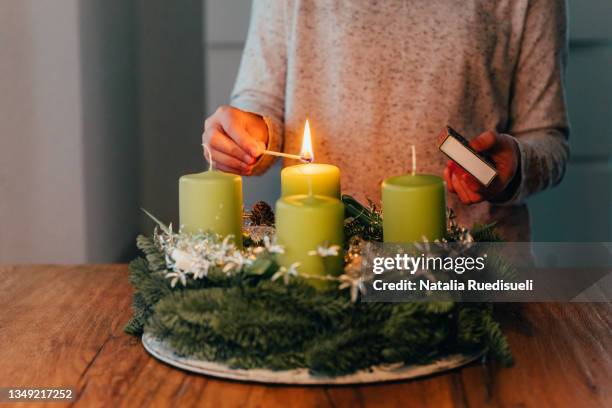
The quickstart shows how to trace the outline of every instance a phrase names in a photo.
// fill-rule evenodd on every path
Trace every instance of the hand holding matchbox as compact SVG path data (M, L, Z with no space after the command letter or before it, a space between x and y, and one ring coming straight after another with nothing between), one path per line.
M494 165L471 148L468 141L448 125L446 128L446 136L439 145L439 149L447 156L475 178L484 186L489 186L498 173Z
M448 125L440 134L439 143L439 149L451 160L443 173L450 193L456 193L459 199L465 204L472 204L487 200L493 202L506 202L514 196L521 182L520 171L520 153L517 140L509 135L492 131L484 132L468 142L464 137Z

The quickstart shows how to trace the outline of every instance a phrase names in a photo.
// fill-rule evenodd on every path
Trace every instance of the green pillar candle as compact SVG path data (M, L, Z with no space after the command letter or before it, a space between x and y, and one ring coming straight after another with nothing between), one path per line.
M237 245L242 246L242 208L243 204L242 187L242 180L240 176L214 170L182 176L179 181L179 194L180 222L185 232L194 233L199 231L216 233L223 237L233 235Z
M311 194L340 198L340 171L338 167L328 164L311 163L309 164L295 165L284 168L281 172L281 194L283 197L288 196L313 193ZM309 188L309 182L313 184Z
M382 190L383 230L384 242L405 243L420 241L425 237L430 241L444 238L446 231L446 190L444 180L438 176L422 174L408 174L389 178L383 181Z
M284 247L284 254L279 254L277 258L280 265L289 268L294 262L299 262L298 271L312 275L340 275L343 270L343 239L344 207L341 201L335 198L317 195L294 195L280 198L276 204L276 226L277 242ZM331 246L337 244L340 248L337 256L322 257L317 255L309 255L310 251L317 250L317 246ZM330 282L316 279L308 279L307 282L313 286L322 289L328 287Z

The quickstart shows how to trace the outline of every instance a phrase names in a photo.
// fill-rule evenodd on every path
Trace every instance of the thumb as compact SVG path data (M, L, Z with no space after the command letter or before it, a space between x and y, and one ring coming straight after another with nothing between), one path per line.
M496 133L492 131L487 131L472 139L469 143L472 148L478 152L482 152L486 151L490 149L495 145L497 137Z

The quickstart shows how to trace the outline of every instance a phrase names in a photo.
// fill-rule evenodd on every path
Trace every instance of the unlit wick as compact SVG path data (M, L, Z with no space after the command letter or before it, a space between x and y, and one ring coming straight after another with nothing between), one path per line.
M416 173L416 152L415 145L411 145L412 161L412 175L414 176Z
M212 171L213 169L213 160L211 151L207 144L203 143L202 145L204 152L204 159L208 161L209 165L208 171Z

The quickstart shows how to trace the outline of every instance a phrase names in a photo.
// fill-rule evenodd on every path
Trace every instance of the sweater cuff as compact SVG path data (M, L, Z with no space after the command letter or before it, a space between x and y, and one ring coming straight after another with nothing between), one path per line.
M263 116L263 119L266 124L268 131L268 140L266 150L277 151L282 151L282 136L281 138L282 126L278 122L271 117L267 116ZM258 159L253 168L253 175L260 175L273 165L277 158L278 157L264 154Z
M510 197L498 202L492 202L492 204L503 206L521 205L527 196L525 185L529 159L529 152L530 146L527 145L514 136L508 135L513 138L517 145L518 149L518 162L519 160L517 171L513 179L508 185Z

